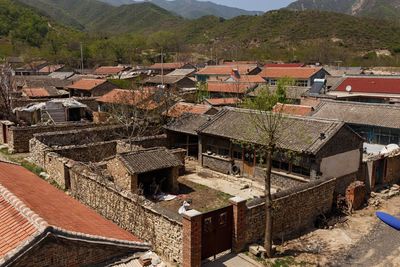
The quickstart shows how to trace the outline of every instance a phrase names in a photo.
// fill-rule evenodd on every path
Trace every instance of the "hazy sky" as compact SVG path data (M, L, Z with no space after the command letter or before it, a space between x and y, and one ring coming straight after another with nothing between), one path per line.
M257 10L265 11L273 9L278 9L284 7L285 7L290 3L296 1L294 0L200 0L203 1L211 1L216 3L225 5L230 6L237 7L248 10L254 10L259 11Z

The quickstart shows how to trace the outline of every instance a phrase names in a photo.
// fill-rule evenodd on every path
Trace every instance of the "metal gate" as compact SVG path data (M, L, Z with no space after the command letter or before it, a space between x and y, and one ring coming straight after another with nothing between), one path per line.
M209 212L202 215L202 259L206 259L210 257L231 249L232 247L233 214L233 210L232 205L224 208Z

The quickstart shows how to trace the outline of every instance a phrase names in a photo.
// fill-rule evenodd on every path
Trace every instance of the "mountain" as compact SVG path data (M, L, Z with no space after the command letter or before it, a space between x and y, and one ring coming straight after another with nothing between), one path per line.
M176 14L185 18L194 19L210 15L218 17L222 17L228 19L239 16L246 15L260 15L264 13L260 11L249 11L237 8L221 5L208 1L186 0L150 0L148 1L160 7ZM103 2L113 5L118 6L122 5L131 4L135 2L135 0L100 0Z
M40 12L50 17L60 23L82 30L93 32L118 33L131 32L149 32L158 30L164 27L173 26L181 22L181 18L151 3L138 3L116 7L96 0L17 0L36 9Z
M396 20L400 20L400 0L298 0L289 5L287 8L293 10L298 10L302 11L307 10L318 10L329 11L351 15L356 16L363 16L372 17L380 19Z

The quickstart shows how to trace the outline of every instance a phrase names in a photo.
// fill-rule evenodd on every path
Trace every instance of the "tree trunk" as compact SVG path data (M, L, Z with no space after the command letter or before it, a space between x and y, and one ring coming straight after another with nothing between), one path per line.
M273 149L268 147L267 151L266 160L267 171L266 169L265 184L265 213L266 217L265 226L265 234L264 247L266 251L266 255L269 259L273 256L272 243L272 227L273 227L272 208L271 184L272 156Z

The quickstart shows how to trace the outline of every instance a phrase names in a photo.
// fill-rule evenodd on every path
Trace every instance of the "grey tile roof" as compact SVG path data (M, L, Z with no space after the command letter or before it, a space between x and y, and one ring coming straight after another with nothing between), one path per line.
M165 148L152 148L150 149L142 150L125 153L119 154L118 156L131 174L139 174L148 172L158 170L164 169L172 167L177 167L182 165L182 162L175 155Z
M387 104L378 104L354 102L327 100L321 100L320 104L316 107L314 113L311 115L314 117L332 119L340 120L350 124L365 125L400 129L400 107Z
M187 76L192 74L197 70L195 69L177 69L168 74L165 76Z
M158 76L150 77L142 82L144 83L157 84L161 84L162 82L165 84L175 84L182 80L186 78L186 76L164 76L163 79L161 75L156 75Z
M173 120L164 127L164 128L168 130L187 134L196 135L197 135L197 129L211 119L211 116L207 115L197 114L191 114L187 113L180 116L180 117Z
M302 97L310 88L311 87L292 86L288 86L286 89L286 95L288 99L301 99L301 95ZM252 92L247 95L252 96L257 96L261 91L269 89L271 92L272 94L277 88L277 86L268 86L264 85L260 84L262 85L258 85Z
M283 115L278 130L277 147L282 149L305 153L316 154L324 144L325 144L345 125L340 121L316 119L308 117L300 117ZM265 143L263 131L257 130L256 123L260 121L266 122L268 117L272 118L265 113L263 114L257 112L244 109L228 108L224 108L208 122L199 128L199 134L204 134L217 136L250 143L261 144ZM324 138L321 138L321 134L324 134Z
M64 88L71 84L72 82L68 80L64 80L50 77L50 76L39 75L37 76L15 76L14 78L17 85L17 86L33 88L36 87L48 87L52 86L58 88Z

